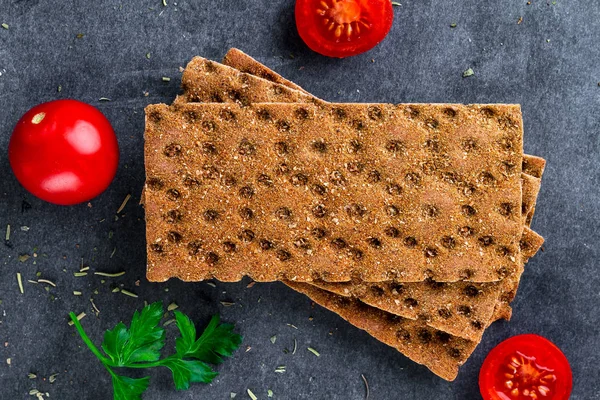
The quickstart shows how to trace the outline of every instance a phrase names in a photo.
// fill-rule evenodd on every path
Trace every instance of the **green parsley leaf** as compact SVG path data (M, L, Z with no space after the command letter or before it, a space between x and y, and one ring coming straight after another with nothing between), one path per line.
M130 363L157 361L160 357L160 350L164 347L165 335L164 328L159 325L163 312L163 308L162 303L157 302L146 306L139 314L136 310L132 319L129 330L121 321L113 330L106 331L102 347L106 353L117 366L124 366Z
M142 362L151 362L160 359L160 350L164 347L165 337L165 329L159 324L163 314L163 306L161 302L156 302L144 308L141 313L135 312L131 324L129 331L132 339L128 343L126 357L128 363Z
M114 391L114 400L142 400L142 395L149 385L149 377L145 377L140 379L135 379L123 376L120 376L112 373L112 380Z
M213 371L208 365L200 361L192 360L184 360L176 358L164 360L163 365L171 370L176 389L177 390L185 390L189 389L190 383L196 382L199 383L210 383L219 374Z
M117 366L123 366L125 363L122 357L124 353L124 349L130 338L129 333L125 325L120 321L112 330L107 330L104 335L104 340L102 344L102 348L105 352Z
M195 340L196 331L194 325L189 319L179 312L175 310L175 315L179 329L182 334L181 339L176 341L176 349L178 354L183 358L194 358L212 364L219 364L223 362L223 357L230 357L239 346L242 340L240 335L233 333L233 325L227 324L220 324L220 319L218 315L213 316L209 324L199 338Z

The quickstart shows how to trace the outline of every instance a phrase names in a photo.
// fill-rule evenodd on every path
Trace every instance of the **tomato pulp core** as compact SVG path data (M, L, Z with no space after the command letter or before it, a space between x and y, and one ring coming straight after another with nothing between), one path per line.
M356 0L322 0L317 9L317 15L321 17L323 25L325 26L327 32L334 37L336 41L343 39L350 41L360 37L361 32L369 29L371 25L361 12L361 6Z
M501 372L496 379L496 389L499 395L503 399L521 400L522 399L540 399L549 398L554 388L556 379L553 369L548 368L537 363L535 357L526 355L518 351L508 356L503 363Z

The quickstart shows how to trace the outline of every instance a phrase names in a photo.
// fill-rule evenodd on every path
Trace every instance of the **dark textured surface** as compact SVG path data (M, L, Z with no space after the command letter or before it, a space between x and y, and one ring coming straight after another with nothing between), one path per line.
M295 32L292 1L179 1L162 8L160 1L24 1L0 0L0 23L9 23L9 30L0 29L0 232L12 225L11 247L0 246L0 399L26 399L34 387L56 399L107 399L111 397L109 377L66 323L67 311L87 311L83 324L98 344L104 331L148 300L173 301L202 324L217 310L245 336L243 348L218 369L222 374L210 386L196 385L188 392L175 393L167 370L152 371L151 387L144 399L229 399L231 391L244 400L248 387L262 400L271 388L276 399L364 399L363 373L369 381L371 399L478 399L477 375L485 355L495 344L514 334L532 332L544 335L560 346L571 361L574 375L573 399L600 399L600 369L595 355L600 347L600 278L597 271L599 233L600 79L600 7L595 1L525 0L506 2L457 1L407 1L395 8L396 18L390 36L372 52L346 60L325 59L307 50ZM137 205L144 178L142 158L143 107L152 102L171 102L178 91L179 69L195 54L219 60L230 46L237 46L320 97L332 101L407 102L507 102L523 104L526 151L549 159L533 228L547 238L545 249L527 265L511 322L493 324L455 382L445 382L332 315L280 284L218 284L146 283L143 210ZM87 205L65 208L43 203L26 193L12 176L5 153L13 126L26 110L40 102L68 96L97 105L112 122L119 137L123 157L117 178L108 191ZM82 260L94 270L127 271L126 276L101 283L98 277L73 278ZM15 274L20 271L25 279L36 279L36 271L59 285L47 293L42 286L25 283L25 294L19 294ZM141 295L137 300L111 291L112 285L120 285ZM128 192L133 196L116 221L115 212ZM38 256L20 263L17 256L35 251ZM99 319L92 315L90 296L101 310ZM295 355L283 353L292 347L294 337L299 345ZM471 66L476 74L463 80L462 72ZM59 372L54 385L41 378ZM319 359L305 349L310 345L322 353ZM286 374L273 373L278 365L287 365ZM22 213L22 200L28 201L33 208ZM235 301L235 306L223 307L218 301ZM37 380L27 379L29 371L38 374ZM84 295L76 298L71 291L80 289ZM99 97L109 97L113 101L100 103ZM163 75L173 78L169 83L162 82ZM275 345L268 339L277 334Z

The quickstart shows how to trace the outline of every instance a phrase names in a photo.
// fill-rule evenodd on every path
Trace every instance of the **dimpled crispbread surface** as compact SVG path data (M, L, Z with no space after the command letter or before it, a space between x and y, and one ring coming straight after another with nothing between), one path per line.
M457 282L446 283L429 280L422 282L390 282L370 283L359 281L336 283L317 281L312 282L313 285L340 295L355 297L366 304L403 317L414 319L419 318L431 326L454 335L472 340L479 341L488 322L492 317L498 301L503 292L513 292L518 285L518 278L513 274L498 282L484 283ZM532 204L536 201L527 197L526 193L537 196L539 189L539 178L523 179L523 201ZM542 243L526 245L529 257L533 248L537 249ZM522 239L531 240L530 229L525 227L526 231ZM524 263L529 259L522 254ZM535 187L525 190L530 184ZM506 307L509 302L502 302Z
M261 282L279 279L345 281L356 278L368 281L399 279L418 282L430 277L438 281L468 280L482 282L499 280L519 267L514 255L519 251L521 195L522 123L518 105L459 105L265 104L242 107L235 104L181 104L173 108L162 105L148 106L146 138L148 259L148 278L158 281L176 277L186 280L217 279L234 282L246 274Z
M491 299L498 299L503 292L514 294L518 285L521 271L510 275L502 281L485 285L485 290L480 287L477 296L471 297L468 308L458 300L468 284L443 284L430 281L440 293L433 293L425 282L401 283L393 287L404 287L402 300L398 298L398 290L391 290L393 296L386 295L375 283L375 287L360 281L353 283L334 283L319 281L314 284L322 288L329 289L338 294L349 296L355 293L363 302L409 318L419 317L430 326L473 340L479 341L483 332L480 322L489 320L489 316L493 314L493 320L501 318L509 319L512 311L506 298L494 304ZM545 164L545 159L524 154L522 179L523 191L522 219L529 225L533 216L537 197ZM223 59L224 64L237 69L251 73L304 92L308 92L282 77L238 49L231 48ZM544 241L539 235L534 239L538 242L529 248L538 249ZM525 241L535 233L529 230L524 235ZM382 285L391 287L391 281ZM473 288L467 290L473 295ZM429 308L429 312L422 310Z

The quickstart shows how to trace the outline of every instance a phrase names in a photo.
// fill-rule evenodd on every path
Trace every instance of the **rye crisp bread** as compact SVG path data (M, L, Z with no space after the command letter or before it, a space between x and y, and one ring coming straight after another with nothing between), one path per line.
M242 52L235 49L233 49L228 52L224 62L235 68L244 70L251 73L258 71L262 71L261 76L263 76L267 79L273 79L272 76L278 76L275 73ZM488 320L485 316L489 315L489 312L482 312L484 318L477 318L479 317L475 311L471 314L473 318L464 317L466 321L461 324L465 326L481 327L480 320ZM413 304L416 299L421 300L424 296L419 296L419 292L417 289L414 296L407 296L406 300L408 305ZM485 302L487 296L477 296L481 299L481 303L489 305L487 307L483 307L483 310L493 310L493 302ZM298 86L293 84L283 78L279 77L276 82L298 89ZM496 297L497 298L499 294L497 290L488 290L483 293L488 294L487 299ZM481 331L477 330L476 328L472 328L473 332L471 332L474 338L481 335ZM465 314L466 307L463 305L460 309L464 312L458 315ZM414 283L408 285L414 288L420 284ZM479 308L476 303L472 309L477 311ZM524 211L528 206L526 201L524 201ZM419 307L415 307L415 312L411 314L413 318L416 314L416 309ZM526 155L523 163L525 166L527 157ZM524 193L527 189L526 183L524 186ZM487 286L499 286L496 284L490 284ZM455 328L460 328L460 323L457 327L453 324ZM399 299L392 299L397 303ZM423 317L422 311L419 316ZM443 310L442 314L447 315ZM348 290L346 285L345 290ZM443 298L446 296L440 296ZM527 198L526 194L524 197ZM424 292L427 293L426 289ZM451 323L451 321L446 322ZM465 286L466 284L461 285Z
M439 281L467 280L477 282L496 281L519 269L519 262L507 255L518 253L518 240L522 227L519 216L521 205L522 123L518 105L475 105L299 104L289 103L240 106L236 104L180 104L172 109L164 105L148 106L146 136L148 265L149 280L164 280L175 276L187 281L214 278L232 282L247 274L257 281L284 279L307 281L318 279L343 282L355 278L373 282L390 280L421 281L430 278ZM454 249L444 245L446 237L455 237ZM252 220L244 220L245 208L252 208Z
M259 102L263 103L294 102L320 102L315 97L277 83L269 81L228 66L199 57L194 57L188 64L183 72L182 81L183 93L177 97L173 104L181 104L191 102L210 102L214 103L233 102L243 105Z
M522 213L527 225L530 225L535 209L535 204L541 181L538 179L529 179L533 177L541 179L545 166L545 160L539 157L524 155L523 162L523 202ZM225 64L237 69L245 68L249 70L261 71L263 76L268 79L269 75L273 73L269 68L261 64L249 56L237 49L230 49L224 59ZM495 320L502 316L506 319L510 318L512 311L508 302L502 302L497 304L494 312ZM422 293L417 289L419 283L409 283L413 290L412 296L406 297L409 299L414 299L425 300L423 296L418 295ZM492 298L497 297L499 293L500 286L496 284L487 284L491 286L490 290L483 292ZM279 76L277 82L292 88L299 89L305 93L309 93L288 80ZM480 325L475 321L486 319L474 315L475 319L471 320L467 325L463 322L462 326L478 326ZM464 332L460 324L456 325L451 321L443 320L452 326L456 332ZM538 234L538 244L531 247L539 248L544 241ZM470 332L466 338L476 338L479 332ZM489 306L490 302L486 302L485 296L478 296L481 302ZM489 308L483 307L483 315L489 315ZM407 300L408 304L414 304L413 300ZM515 289L518 285L518 278L514 284ZM443 310L441 314L448 315ZM331 283L325 283L328 285L336 285ZM394 306L398 300L394 299ZM475 310L479 309L476 304ZM524 176L526 172L529 176ZM451 316L450 320L455 317ZM349 289L345 286L345 290ZM374 292L378 292L376 288ZM342 283L339 285L346 285Z
M306 283L302 283L286 281L284 283L293 289L308 296L311 300L335 313L356 327L365 331L378 340L396 349L414 362L424 365L435 374L446 380L451 381L456 378L460 366L465 362L476 347L477 343L428 327L421 322L400 317L368 306L355 299L339 296Z
M312 97L312 95L298 85L284 78L283 77L254 59L240 50L235 48L231 48L224 57L223 64L231 67L245 73L259 77L272 82L280 84L304 93Z
M514 296L514 291L518 283L519 273L498 282L480 283L461 282L445 283L432 281L403 283L399 282L391 282L369 283L358 281L335 283L316 281L309 283L319 288L338 295L355 298L368 305L405 318L422 321L428 326L451 334L455 336L479 342L487 325L499 317L510 316L510 302ZM533 232L526 227L523 244L528 255L541 245Z

